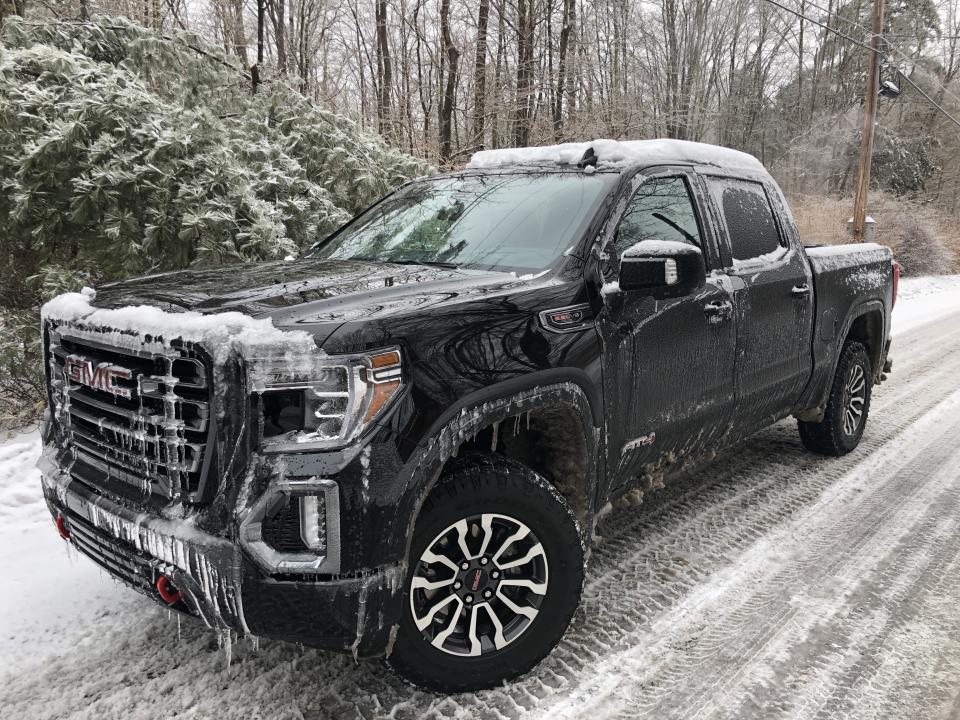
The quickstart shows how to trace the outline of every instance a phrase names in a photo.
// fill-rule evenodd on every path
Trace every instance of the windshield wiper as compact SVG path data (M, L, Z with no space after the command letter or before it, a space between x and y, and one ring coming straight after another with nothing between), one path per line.
M440 261L420 260L398 260L386 259L381 261L383 262L391 264L408 265L420 265L444 268L449 269L456 269L460 267L458 264Z

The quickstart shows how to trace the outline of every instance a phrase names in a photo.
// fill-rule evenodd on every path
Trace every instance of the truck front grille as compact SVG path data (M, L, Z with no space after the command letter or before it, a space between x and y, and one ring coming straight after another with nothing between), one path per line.
M52 411L65 442L76 458L74 478L96 489L126 490L120 493L141 501L161 499L198 500L209 465L213 425L210 411L212 386L209 358L198 348L185 346L157 352L111 345L106 334L103 338L62 327L48 329L47 349Z

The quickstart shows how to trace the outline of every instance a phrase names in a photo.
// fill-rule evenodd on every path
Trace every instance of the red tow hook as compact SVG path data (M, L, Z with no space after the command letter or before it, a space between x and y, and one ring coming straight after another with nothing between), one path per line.
M65 519L62 514L58 514L55 521L56 528L59 534L62 539L66 540L70 540L70 533L67 527Z
M173 605L180 601L182 597L180 591L176 589L171 579L165 575L161 575L156 582L156 588L162 600L169 605Z

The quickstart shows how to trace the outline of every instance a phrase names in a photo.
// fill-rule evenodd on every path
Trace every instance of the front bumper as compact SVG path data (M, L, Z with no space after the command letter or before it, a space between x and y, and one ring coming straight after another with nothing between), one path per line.
M358 657L382 656L388 645L404 571L398 566L346 576L286 577L269 576L232 540L206 533L188 520L173 520L141 512L119 504L73 480L48 454L40 462L44 495L54 519L61 518L71 544L113 576L157 601L202 619L209 627L245 635L267 637L328 649L352 651ZM162 575L170 579L182 597L171 605L156 586Z

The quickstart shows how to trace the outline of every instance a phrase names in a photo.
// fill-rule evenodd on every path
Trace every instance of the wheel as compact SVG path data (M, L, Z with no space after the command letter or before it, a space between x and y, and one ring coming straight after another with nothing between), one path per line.
M497 455L481 455L462 459L447 471L424 504L414 529L402 620L388 664L407 681L431 692L450 693L487 688L521 675L535 666L559 641L579 603L584 575L584 552L579 525L567 503L547 481L527 467Z
M798 421L800 437L805 447L811 451L830 456L841 456L855 449L860 441L868 418L872 386L872 372L870 359L865 347L860 342L849 342L844 347L840 356L823 420L819 423Z

